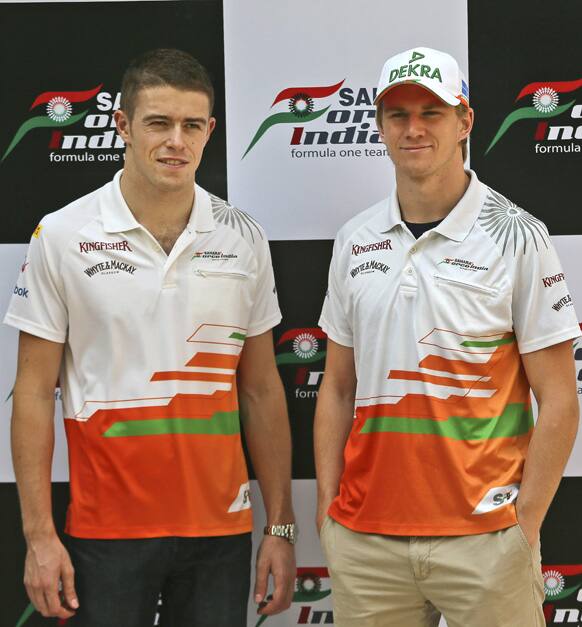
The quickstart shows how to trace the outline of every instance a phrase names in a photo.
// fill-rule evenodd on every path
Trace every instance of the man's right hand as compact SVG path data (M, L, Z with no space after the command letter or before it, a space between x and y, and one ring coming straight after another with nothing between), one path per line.
M45 539L29 539L25 563L24 583L29 597L35 608L45 617L54 617L65 619L72 617L79 606L74 585L74 570L68 553L56 534Z

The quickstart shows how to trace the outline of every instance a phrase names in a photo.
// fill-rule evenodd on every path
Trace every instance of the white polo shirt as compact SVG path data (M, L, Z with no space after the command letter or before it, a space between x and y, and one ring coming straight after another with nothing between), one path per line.
M4 323L42 338L66 344L60 379L69 452L71 495L66 532L78 537L119 538L226 535L250 531L252 527L246 465L241 447L235 372L245 338L266 332L280 321L268 243L261 227L248 215L196 186L195 201L188 225L168 256L149 232L138 223L124 201L119 185L121 171L112 182L45 218L36 229Z
M338 232L329 274L329 287L319 324L333 341L354 348L357 382L354 422L345 450L345 467L338 496L328 512L335 520L356 531L401 535L459 535L486 532L516 524L514 506L533 425L529 386L519 355L577 337L581 332L560 264L544 224L480 182L472 171L470 185L460 201L439 225L416 240L402 221L396 193L351 220Z

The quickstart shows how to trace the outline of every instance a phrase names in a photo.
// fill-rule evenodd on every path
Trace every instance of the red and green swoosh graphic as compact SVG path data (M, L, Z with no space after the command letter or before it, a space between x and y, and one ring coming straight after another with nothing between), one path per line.
M269 129L275 125L285 123L309 122L320 117L328 110L329 106L322 109L314 110L315 100L329 96L338 91L345 79L331 86L293 87L286 88L279 92L272 103L271 108L282 101L287 100L289 111L274 113L262 122L242 157L242 160Z
M508 115L502 123L484 154L488 154L510 127L517 122L524 119L546 119L555 117L564 113L577 101L572 100L559 106L553 106L547 110L540 109L534 106L524 107L515 110ZM540 82L532 82L523 87L516 98L516 102L529 95L539 93L545 90L549 92L553 92L557 95L576 91L582 87L582 79L568 81Z
M36 116L25 121L17 131L3 155L0 161L4 161L8 156L20 142L31 130L39 128L59 128L72 125L83 119L87 115L88 109L75 115L66 116L66 119L52 119L47 115ZM92 89L84 91L50 91L44 92L38 95L33 102L29 110L31 110L41 105L50 103L53 99L58 98L70 103L76 103L85 102L91 99L98 94L102 87L102 83L96 87Z

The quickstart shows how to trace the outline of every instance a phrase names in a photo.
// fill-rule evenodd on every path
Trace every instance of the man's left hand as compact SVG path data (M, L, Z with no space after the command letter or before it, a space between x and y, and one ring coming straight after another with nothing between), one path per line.
M286 539L274 536L265 536L258 551L256 566L256 579L254 593L254 600L259 606L257 612L262 615L274 615L290 607L293 597L296 572L296 566L294 548ZM267 599L268 579L270 574L273 578L274 586L273 594Z

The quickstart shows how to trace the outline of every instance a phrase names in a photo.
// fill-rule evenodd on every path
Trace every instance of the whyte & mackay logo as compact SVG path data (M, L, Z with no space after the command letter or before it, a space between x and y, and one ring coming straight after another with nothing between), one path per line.
M300 625L309 624L333 624L333 613L331 609L314 609L313 604L322 600L331 595L331 589L323 587L322 579L329 579L329 573L327 567L297 567L296 586L296 590L293 597L292 603L302 603L297 618L296 624ZM258 627L267 621L268 616L261 616L254 627Z
M383 156L387 154L375 125L375 109L373 102L377 92L376 88L353 88L344 86L345 79L329 86L289 87L284 89L277 94L271 106L281 109L263 120L242 156L243 160L248 154L271 128L278 125L285 125L290 128L287 138L291 158L350 157L372 157ZM309 130L304 126L310 122ZM316 120L320 121L316 124L311 124Z
M568 95L582 88L582 79L568 81L540 82L530 83L523 87L516 98L516 103L529 96L531 97L531 106L520 107L507 115L484 153L488 154L513 125L519 121L535 119L539 120L532 138L536 141L534 149L537 154L573 152L582 152L582 104L577 104L577 100ZM563 116L558 124L548 122L548 120Z
M82 91L47 91L38 95L31 104L29 111L41 112L40 106L44 106L44 113L27 119L20 125L0 159L0 164L7 158L30 132L39 129L52 129L48 142L49 162L54 163L84 161L121 161L121 154L117 152L106 153L106 150L122 150L125 144L117 134L112 113L119 108L120 94L101 91L103 83L96 87ZM79 113L74 110L78 104L83 109ZM71 132L63 131L70 126Z
M276 362L278 366L287 365L299 366L296 371L294 379L295 387L295 397L303 399L308 398L316 398L323 374L323 367L313 371L307 364L313 364L323 361L326 355L325 346L326 335L320 328L296 328L285 331L276 344Z

